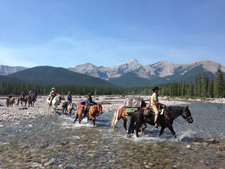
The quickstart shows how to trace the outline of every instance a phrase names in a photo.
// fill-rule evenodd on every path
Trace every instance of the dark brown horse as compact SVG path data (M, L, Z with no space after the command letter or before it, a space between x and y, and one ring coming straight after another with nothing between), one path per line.
M17 98L17 99L17 105L18 107L20 100L21 102L22 107L23 106L23 102L25 102L25 107L28 101L28 96L25 96L23 99L21 95Z
M173 122L177 117L181 115L184 119L186 119L188 123L192 123L193 121L193 117L192 119L191 113L188 107L172 106L164 108L164 112L163 115L159 115L158 118L157 123L158 121L159 126L161 126L161 128L159 136L161 136L165 128L168 127L171 132L174 136L176 139L176 134L172 126ZM130 136L131 133L134 133L134 128L136 131L136 135L138 138L138 133L139 129L143 123L147 123L151 125L154 125L154 115L150 114L148 116L144 116L144 109L140 109L136 111L131 115L131 119L129 128L128 132L128 136Z
M102 114L102 108L101 104L96 104L98 105L93 105L89 108L88 113L87 112L85 116L84 115L84 109L85 105L78 105L78 109L76 117L74 121L74 124L79 117L79 123L81 123L82 119L85 117L89 118L92 119L94 125L95 127L95 122L96 116L100 116L98 115Z
M34 107L34 102L36 101L37 95L35 94L31 95L33 96L28 96L28 106L30 106Z
M7 99L7 103L6 101L7 107L12 106L13 106L13 105L15 102L15 98L9 98L11 99Z

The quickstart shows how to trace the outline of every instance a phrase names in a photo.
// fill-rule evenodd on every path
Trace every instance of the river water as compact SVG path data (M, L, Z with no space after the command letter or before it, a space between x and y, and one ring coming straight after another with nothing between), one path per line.
M30 121L14 122L5 123L0 125L0 168L88 168L155 168L212 168L225 168L225 135L224 131L225 117L225 105L190 102L189 110L190 108L194 121L192 124L184 125L184 119L178 118L179 122L175 121L173 125L177 135L177 139L174 139L168 128L164 132L162 138L158 138L159 129L149 126L139 138L133 137L127 139L126 133L122 126L122 120L119 121L114 132L110 129L110 125L113 113L105 113L97 117L95 128L91 123L84 121L81 125L73 123L74 117L63 116L59 116L48 118L43 118Z

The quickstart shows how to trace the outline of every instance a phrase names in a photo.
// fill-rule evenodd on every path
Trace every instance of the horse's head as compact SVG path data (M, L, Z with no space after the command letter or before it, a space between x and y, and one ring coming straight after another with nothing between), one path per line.
M192 123L193 121L193 117L192 119L191 113L188 107L189 106L186 106L183 111L182 116L183 118L187 120L188 123Z
M100 114L104 113L102 111L102 105L101 104L97 104L97 110Z

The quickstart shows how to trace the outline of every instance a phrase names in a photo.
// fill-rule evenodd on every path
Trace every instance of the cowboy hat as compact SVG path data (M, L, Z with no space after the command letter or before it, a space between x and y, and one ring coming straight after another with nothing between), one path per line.
M155 87L151 90L156 91L154 90L159 90L159 88L157 87Z

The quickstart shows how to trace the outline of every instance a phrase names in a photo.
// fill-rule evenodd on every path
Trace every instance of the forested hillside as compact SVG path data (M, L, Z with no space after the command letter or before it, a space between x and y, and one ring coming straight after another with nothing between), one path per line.
M47 66L40 66L36 67L17 72L18 73L11 74L7 76L1 76L0 78L0 82L12 82L21 83L21 82L25 84L29 83L30 84L36 84L44 86L49 85L66 85L87 86L94 86L111 87L115 87L117 86L113 85L106 81L101 79L86 75L70 71L64 68L59 68Z
M187 83L183 80L179 82L174 82L166 84L159 85L160 91L159 91L161 96L182 97L201 97L208 98L206 97L215 98L220 98L225 97L225 82L223 74L219 66L217 71L215 80L209 78L207 73L202 74L198 74L196 77L195 82ZM86 86L64 85L56 85L55 88L58 93L66 95L70 90L73 95L84 95L90 92L96 95L123 95L127 94L140 95L151 95L153 86L140 87L130 88L125 88L103 87ZM50 91L53 86L49 85L42 86L44 85L17 83L12 83L2 82L0 85L0 95L6 95L10 94L16 95L20 95L21 91L24 90L27 92L33 88L40 95L47 95Z

